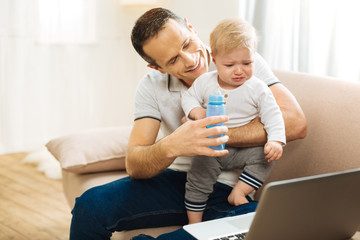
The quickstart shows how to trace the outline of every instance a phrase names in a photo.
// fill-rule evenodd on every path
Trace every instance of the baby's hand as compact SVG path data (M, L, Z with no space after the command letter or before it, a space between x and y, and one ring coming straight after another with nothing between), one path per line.
M275 141L271 141L267 142L264 148L264 152L266 155L265 157L268 161L269 162L276 160L279 160L281 157L283 152L282 143Z
M201 107L196 107L192 109L189 114L189 118L193 120L198 120L202 119L206 117L206 109L205 109Z

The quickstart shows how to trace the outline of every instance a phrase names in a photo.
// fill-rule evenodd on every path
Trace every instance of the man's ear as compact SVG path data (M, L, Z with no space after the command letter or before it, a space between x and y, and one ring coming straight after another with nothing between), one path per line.
M163 74L167 72L164 71L159 67L149 64L148 63L147 67L154 69L162 73Z
M187 18L184 18L185 21L187 25L190 29L191 30L196 34L197 34L197 32L193 26Z
M216 64L216 61L214 57L213 53L211 53L211 57L214 64Z

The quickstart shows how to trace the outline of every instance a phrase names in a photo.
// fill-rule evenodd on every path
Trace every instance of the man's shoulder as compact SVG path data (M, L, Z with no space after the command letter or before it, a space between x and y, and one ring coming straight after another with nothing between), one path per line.
M270 67L263 58L258 52L255 52L254 67L254 76L255 76L263 81L269 86L280 82L278 78L275 76Z
M151 70L143 77L143 81L144 80L155 82L163 82L167 80L169 76L167 73L162 73L159 71L155 70Z
M138 87L140 88L145 87L145 88L158 87L162 85L166 85L169 75L166 73L164 73L164 74L156 70L151 70L143 76L139 83Z
M248 81L247 81L249 85L265 87L267 87L267 88L275 84L281 83L277 78L265 80L259 78L253 75Z

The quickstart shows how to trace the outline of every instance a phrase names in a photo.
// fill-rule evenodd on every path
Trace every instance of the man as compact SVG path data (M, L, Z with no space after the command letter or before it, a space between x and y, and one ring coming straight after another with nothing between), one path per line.
M206 126L229 120L227 116L217 116L195 121L184 121L181 105L181 92L190 87L196 78L214 67L210 60L210 52L198 37L192 25L168 10L161 8L155 8L145 13L137 21L132 32L132 40L134 48L149 64L155 71L150 72L140 83L135 99L135 121L129 141L126 166L129 177L91 189L78 198L74 207L70 235L70 239L109 239L113 231L186 224L187 217L184 205L184 190L186 179L186 171L190 168L191 155L222 156L228 154L227 150L216 151L207 147L224 143L236 147L259 146L266 144L266 134L258 118L245 126L229 130L225 127L206 128ZM255 70L254 75L267 83L275 97L284 117L287 141L305 137L306 133L306 122L303 112L293 96L284 86L280 84L259 54L255 58ZM233 214L241 214L256 210L256 202L251 201L238 207L229 205L227 199L238 176L237 172L222 172L208 201L207 208L204 213L204 221ZM161 236L160 239L192 239L187 233L181 230ZM156 142L160 126L165 137ZM207 137L225 133L224 137L212 139ZM141 235L139 239L147 237Z

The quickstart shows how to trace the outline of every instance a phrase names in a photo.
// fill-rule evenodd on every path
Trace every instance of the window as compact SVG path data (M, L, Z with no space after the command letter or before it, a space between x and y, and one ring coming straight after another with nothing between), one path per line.
M360 81L360 31L358 25L360 22L360 15L358 12L360 5L360 1L344 0L318 0L314 1L306 0L270 0L264 1L242 0L240 6L240 16L252 23L257 30L260 39L258 50L267 61L272 68L286 70L306 72L321 75L326 75L352 81Z
M58 44L67 43L73 43L90 44L96 42L96 0L39 0L38 4L39 22L39 32L38 39L40 43Z

